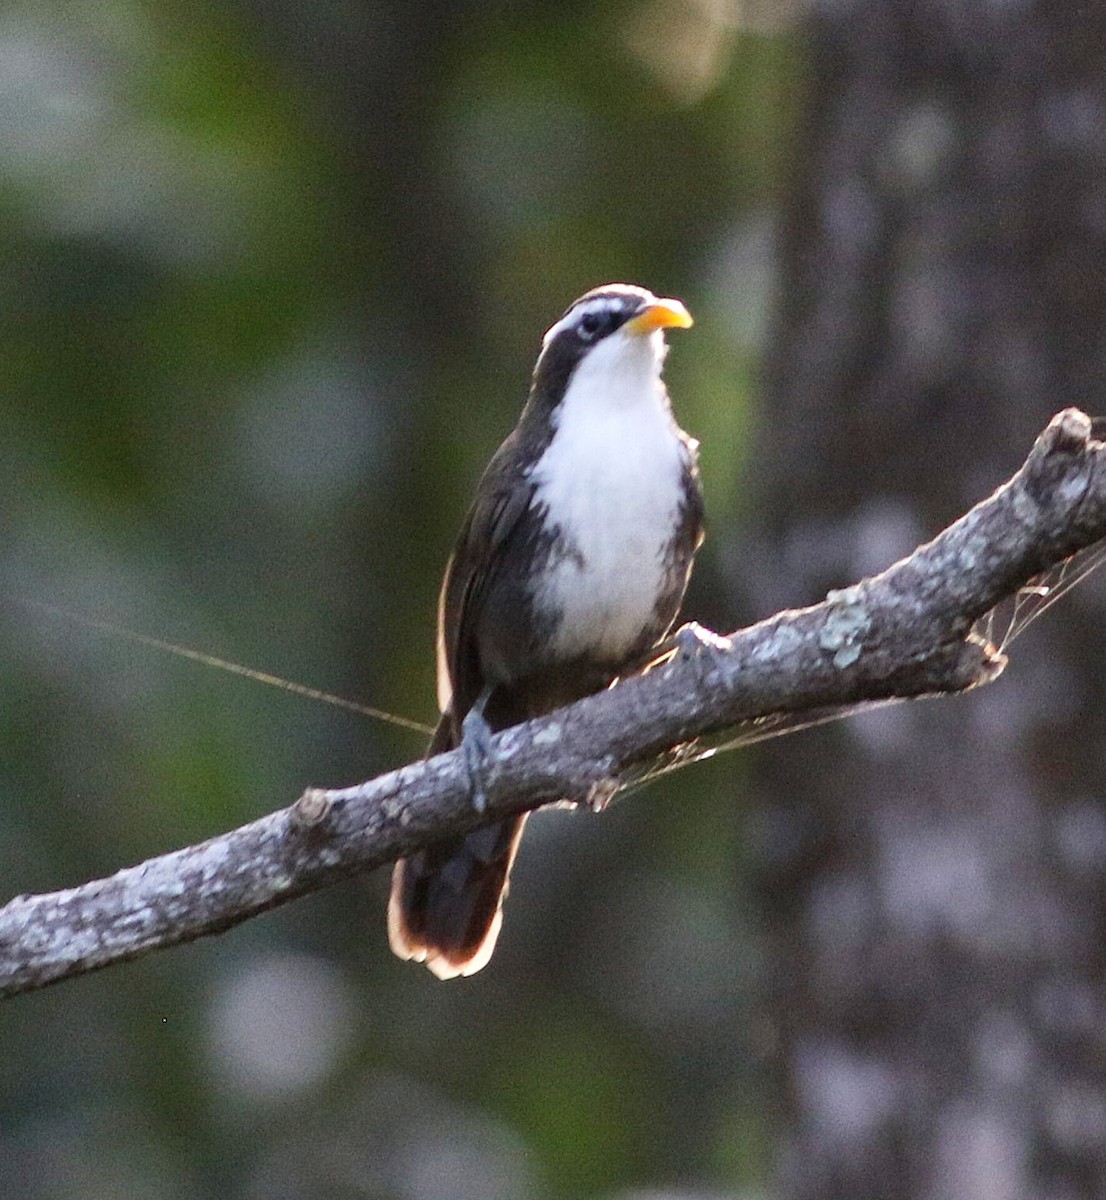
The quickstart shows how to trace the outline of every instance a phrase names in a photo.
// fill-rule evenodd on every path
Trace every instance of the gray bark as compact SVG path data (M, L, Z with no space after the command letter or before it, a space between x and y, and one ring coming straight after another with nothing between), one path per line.
M1076 595L1018 644L1020 672L964 706L916 706L770 751L763 758L765 897L788 1128L780 1175L783 1194L793 1198L1068 1197L1106 1194L1106 931L1103 908L1106 873L1106 679L1101 660L1101 582ZM1013 448L1058 396L1099 407L1106 362L1106 9L1097 5L866 1L816 6L810 18L812 86L797 188L784 236L784 298L770 359L763 488L770 514L761 605L802 602L911 541L1001 474Z

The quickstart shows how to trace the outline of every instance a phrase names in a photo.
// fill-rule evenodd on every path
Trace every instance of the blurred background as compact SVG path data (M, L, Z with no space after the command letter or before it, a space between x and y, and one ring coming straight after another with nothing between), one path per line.
M698 324L675 342L667 374L681 424L700 438L710 526L686 613L718 629L811 601L910 550L1012 473L1052 412L1072 402L1096 411L1106 356L1106 15L1093 6L846 0L805 6L720 0L339 3L8 0L0 9L0 872L3 896L68 886L219 832L292 801L306 785L351 784L419 756L421 737L129 644L22 601L72 609L431 722L436 585L478 473L519 412L543 330L587 287L622 279L685 298ZM556 811L530 822L495 959L480 976L446 985L389 955L384 928L386 871L312 897L225 934L0 1005L0 1193L29 1200L384 1200L1080 1197L1106 1188L1104 687L1098 663L1106 598L1095 578L1018 641L1008 678L978 697L901 707L686 769L597 817Z

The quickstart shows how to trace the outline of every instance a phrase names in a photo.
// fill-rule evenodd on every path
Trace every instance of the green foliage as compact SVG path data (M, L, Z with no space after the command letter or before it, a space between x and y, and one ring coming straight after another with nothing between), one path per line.
M0 18L0 428L3 595L71 607L425 720L433 720L432 639L437 580L477 472L516 418L542 331L581 290L626 278L687 299L698 326L674 346L669 379L682 422L701 437L712 532L698 596L714 613L728 610L711 556L732 543L769 289L771 209L786 161L797 57L791 37L716 26L692 4L471 6L467 22L431 21L431 6L258 6L76 1L58 6L11 4ZM500 954L484 977L446 987L387 956L380 880L320 897L221 938L10 1003L0 1028L0 1173L26 1198L468 1196L449 1153L554 1196L608 1196L629 1185L748 1186L762 1180L762 1122L743 1029L755 954L737 914L741 835L740 775L720 766L684 773L601 820L563 819L521 861ZM6 894L70 885L287 804L307 783L351 783L421 754L421 741L5 602L0 682L0 859ZM254 993L261 1061L229 1084L219 1017L256 962L274 964ZM666 937L686 958L671 977L642 968ZM292 954L331 981L319 1000L285 964ZM399 1112L433 1117L435 1134L404 1129ZM380 1095L407 1097L392 1113Z

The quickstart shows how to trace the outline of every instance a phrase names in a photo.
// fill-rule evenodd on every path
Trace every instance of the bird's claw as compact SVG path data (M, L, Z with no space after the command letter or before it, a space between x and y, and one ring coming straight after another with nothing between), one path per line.
M661 649L671 658L677 656L685 661L705 663L709 671L725 672L727 665L726 654L732 647L732 639L716 633L695 622L687 622L667 638Z

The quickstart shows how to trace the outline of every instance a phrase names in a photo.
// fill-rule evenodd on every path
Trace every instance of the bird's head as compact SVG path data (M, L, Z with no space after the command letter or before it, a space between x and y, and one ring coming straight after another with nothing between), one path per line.
M664 333L666 329L689 328L693 321L682 301L658 297L646 289L628 284L607 284L589 291L573 303L545 335L534 373L534 390L556 399L563 397L574 374L581 369L600 377L650 380L659 377L666 352Z

